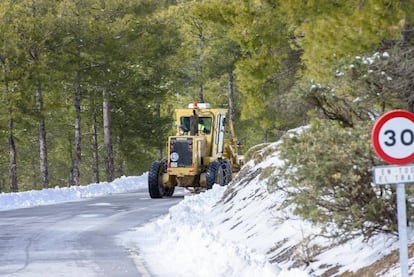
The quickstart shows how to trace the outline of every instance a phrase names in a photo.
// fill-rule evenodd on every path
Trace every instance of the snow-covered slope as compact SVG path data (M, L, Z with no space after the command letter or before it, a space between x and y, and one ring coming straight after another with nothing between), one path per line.
M212 190L196 195L186 196L182 202L171 209L168 215L123 236L124 243L135 246L144 258L151 271L163 276L337 276L347 272L355 272L359 269L370 265L398 248L398 241L395 236L379 235L366 242L360 237L340 246L337 242L318 236L320 229L296 216L292 212L293 207L286 204L286 196L282 189L270 193L267 188L268 182L274 182L274 178L277 174L277 167L283 163L278 157L277 143L262 146L256 154L256 158L249 162L227 188L215 186ZM400 276L399 264L394 262L385 269L379 267L374 276ZM414 265L412 258L408 264ZM414 273L413 265L410 272Z

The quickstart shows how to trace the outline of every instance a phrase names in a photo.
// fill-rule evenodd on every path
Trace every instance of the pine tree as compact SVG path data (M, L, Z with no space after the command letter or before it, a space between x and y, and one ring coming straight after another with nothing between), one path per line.
M310 79L314 79L325 83L335 70L333 66L342 60L373 51L383 39L400 38L402 23L406 18L400 1L384 1L378 0L361 2L356 0L340 2L336 1L295 1L277 1L280 8L285 14L284 19L294 34L294 41L304 50L302 58L306 66L306 76Z

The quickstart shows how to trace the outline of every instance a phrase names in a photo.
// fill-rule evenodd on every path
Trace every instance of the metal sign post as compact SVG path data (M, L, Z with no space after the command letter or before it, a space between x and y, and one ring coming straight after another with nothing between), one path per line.
M408 277L408 251L407 228L406 212L405 189L405 184L397 184L397 199L398 221L398 231L399 235L400 253L400 257L401 277Z
M405 183L402 181L410 182L414 183L414 165L396 166L390 165L388 166L378 166L373 168L373 183L377 185L394 184L396 185L397 201L397 217L398 223L399 245L399 249L401 273L401 277L408 277L408 250L407 227L406 210L405 187Z
M399 232L401 277L408 277L408 249L407 228L406 209L405 184L414 183L414 165L406 165L414 161L414 114L410 112L402 110L395 110L382 115L376 122L373 128L371 135L372 144L375 151L380 158L391 165L374 167L373 172L373 182L378 185L391 184L396 184L397 192L398 234ZM392 166L394 165L405 165L403 166Z

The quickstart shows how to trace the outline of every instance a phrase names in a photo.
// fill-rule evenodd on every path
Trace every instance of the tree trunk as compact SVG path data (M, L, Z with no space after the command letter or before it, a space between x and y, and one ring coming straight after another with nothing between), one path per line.
M121 135L117 137L116 142L117 140L117 146L116 157L117 165L116 176L123 176L124 174L123 168L124 164L122 157L121 149L122 143L122 133Z
M48 178L48 167L47 150L46 131L45 120L43 112L43 99L41 87L40 83L38 83L35 92L36 105L37 105L39 117L38 128L39 148L40 170L40 175L42 188L48 188L49 181ZM38 48L33 45L29 48L28 53L29 55L36 64L39 64L39 57L40 57L39 53ZM32 15L34 18L37 17L36 8L36 2L32 0Z
M107 182L109 182L113 181L114 177L114 173L113 152L112 144L111 125L111 119L110 102L108 98L107 92L104 90L103 95L103 114L104 136L105 159L105 165Z
M99 173L99 162L98 143L97 124L97 118L96 109L93 113L93 132L92 136L93 152L93 161L94 161L93 165L94 181L95 183L99 183L100 182Z
M12 111L13 110L9 109L9 117L10 115L9 122L9 148L10 154L9 171L10 185L10 189L13 193L18 191L17 172L17 166L16 149L14 139L14 131L13 133L14 127L14 121L12 115Z
M230 72L229 75L228 84L228 88L229 106L229 114L230 118L233 122L234 125L235 121L235 116L234 97L234 76L233 72Z
M80 175L81 153L81 95L80 74L79 70L76 74L75 87L75 97L74 101L75 113L75 142L74 140L75 146L75 155L73 173L73 177L74 185L79 186L80 184Z
M203 31L203 28L198 22L194 21L195 26L198 30L198 42L197 46L198 50L197 64L196 68L198 75L199 82L198 93L198 102L200 103L204 103L203 88L203 60L202 58L204 50L204 43L205 39Z
M68 179L67 186L70 187L75 185L74 180L74 166L75 162L73 156L73 148L72 135L67 135L67 148L69 159L70 157L71 166L68 170Z
M158 98L156 102L156 110L157 120L161 120L161 108L160 99ZM163 158L163 151L164 145L160 146L158 153L158 160L162 160Z
M9 111L8 109L9 119L8 123L9 133L8 141L9 149L9 175L10 191L14 192L18 192L17 170L17 166L16 149L14 139L14 126L13 111L10 99L9 102ZM8 82L7 73L6 58L0 55L0 61L2 65L3 82L4 84L6 93L11 94Z
M204 103L203 90L203 84L201 83L199 84L198 93L198 102L200 103Z
M48 161L46 133L45 120L43 113L43 102L42 91L40 87L39 86L36 90L36 100L40 117L39 124L39 140L40 160L40 164L41 182L42 188L48 188L48 182L49 184L48 175Z

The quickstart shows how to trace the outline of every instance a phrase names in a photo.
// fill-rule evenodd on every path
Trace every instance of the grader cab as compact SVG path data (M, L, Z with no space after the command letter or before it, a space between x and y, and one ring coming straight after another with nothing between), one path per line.
M148 187L151 198L161 198L164 196L172 196L176 186L184 187L194 192L197 192L212 188L215 183L224 186L228 184L232 178L232 174L240 170L242 160L238 154L238 145L232 121L227 119L228 109L213 108L207 103L194 103L189 105L187 109L176 109L177 134L168 138L166 153L167 153L167 158L163 160L154 162L150 165L148 177Z

